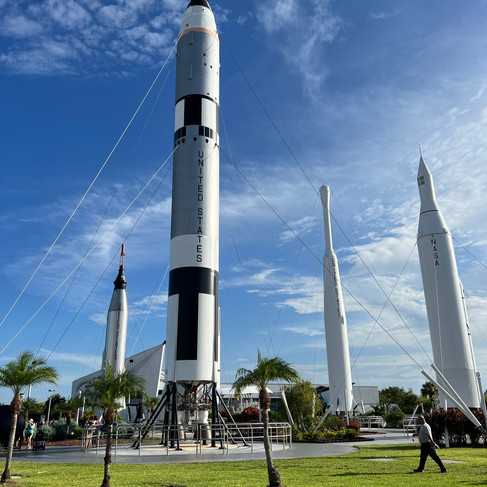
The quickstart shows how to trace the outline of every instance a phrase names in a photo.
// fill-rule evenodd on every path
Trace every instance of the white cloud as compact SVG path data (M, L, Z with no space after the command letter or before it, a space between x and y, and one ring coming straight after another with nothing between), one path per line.
M29 19L22 15L15 16L6 16L0 23L0 35L5 37L10 36L16 38L22 38L36 36L43 30L41 23L33 19Z
M286 243L290 241L294 241L296 238L295 234L303 239L312 232L315 231L318 223L316 218L313 216L307 216L295 221L291 221L289 224L293 231L287 230L280 235L280 239L281 243Z
M283 327L283 330L286 331L300 335L308 336L311 337L324 335L324 330L317 330L312 328L300 327Z
M81 29L91 22L91 16L89 12L75 1L73 0L47 0L45 4L45 14L58 24L61 27L65 29Z
M268 34L272 34L280 30L287 28L289 24L293 22L298 12L299 2L295 0L272 0L261 5L258 9L258 19L263 25Z
M43 0L38 3L29 5L22 3L15 6L7 4L3 7L6 11L0 25L2 35L7 41L3 52L0 56L0 61L10 72L41 75L76 74L86 70L92 76L96 73L101 77L107 70L118 71L122 75L128 72L121 69L130 64L131 69L141 66L151 66L159 64L162 56L169 53L177 34L177 23L183 6L178 2L166 2L167 8L161 11L157 2L151 0L103 5L99 2L86 0Z
M384 12L375 12L370 14L370 18L374 20L385 20L396 17L401 13L401 9L395 9L394 11Z
M314 94L327 74L327 68L323 60L323 45L335 41L342 27L342 19L331 12L329 0L312 0L308 2L300 2L296 0L273 0L264 3L262 2L257 5L257 18L262 25L267 36L267 40L275 50L279 51L286 62L304 78L309 95Z
M103 313L94 313L89 316L89 319L95 323L101 326L106 326L107 322L107 315Z
M131 9L118 5L108 5L100 9L98 13L98 17L101 21L101 22L107 26L114 26L119 29L126 29L132 27L136 24L137 20L137 14Z
M157 295L147 296L133 303L133 307L136 309L145 309L147 313L151 309L154 311L166 309L168 298L167 292Z
M49 356L49 363L53 363L55 367L59 367L58 363L65 364L70 364L68 365L78 364L91 367L94 361L98 360L98 356L93 355L89 354L67 353L52 351L43 349L39 353L44 356Z

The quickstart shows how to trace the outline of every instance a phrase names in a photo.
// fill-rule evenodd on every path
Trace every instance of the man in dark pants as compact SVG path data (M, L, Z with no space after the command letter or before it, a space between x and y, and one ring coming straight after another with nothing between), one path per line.
M421 415L418 419L417 424L420 425L419 432L414 434L413 436L417 436L421 446L420 463L418 468L413 470L414 473L422 473L427 459L428 455L437 463L441 470L441 473L446 473L447 471L443 464L441 460L438 456L436 452L436 446L431 434L431 427L425 422L425 418Z

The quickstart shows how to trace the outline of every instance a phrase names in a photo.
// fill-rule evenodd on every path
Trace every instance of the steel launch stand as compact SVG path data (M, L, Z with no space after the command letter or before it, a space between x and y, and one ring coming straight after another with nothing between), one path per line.
M215 448L218 441L223 449L223 439L216 425L222 425L228 433L231 442L235 445L235 441L218 409L218 400L227 414L243 444L248 445L233 418L217 389L217 385L213 383L201 385L199 390L191 384L168 383L158 404L142 429L139 437L134 442L132 447L139 448L141 442L148 434L159 416L164 412L163 419L163 432L160 444L167 446L169 441L169 447L181 450L180 443L182 435L184 440L184 424L178 421L178 402L180 406L179 411L188 411L193 415L199 411L211 411L211 427L207 428L209 438L195 438L206 444L207 440L211 439L211 447ZM198 423L203 426L209 423ZM180 389L184 389L183 394Z

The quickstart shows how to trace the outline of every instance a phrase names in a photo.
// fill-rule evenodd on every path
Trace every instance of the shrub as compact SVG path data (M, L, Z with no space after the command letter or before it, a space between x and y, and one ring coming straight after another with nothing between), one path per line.
M386 422L386 426L390 428L401 428L403 425L403 421L405 417L405 414L399 411L395 411L390 413L385 413L384 418Z
M340 432L343 434L343 438L346 439L351 439L349 440L355 439L355 438L357 435L357 430L353 428L348 428Z
M243 423L244 422L248 422L254 420L254 421L259 419L259 409L255 407L250 406L248 407L242 411L241 415Z
M40 439L42 438L44 442L45 441L51 441L55 434L55 429L51 426L45 424L38 427L34 439L36 437Z
M229 418L227 411L224 409L220 410L219 409L219 413L222 418L226 420L230 419Z
M323 423L321 429L326 430L336 431L342 428L343 424L341 420L337 417L330 414L329 414Z
M117 424L117 428L118 438L121 439L126 439L133 438L135 434L135 430L136 429L131 426L126 425L128 424L120 423L122 424Z
M353 440L356 436L356 431L352 428L336 431L316 431L300 432L296 433L295 438L296 440L307 441L322 441L329 440L327 441L340 440Z
M470 439L472 444L478 444L479 440L482 436L482 432L471 423L462 412L457 409L452 408L447 410L435 410L425 415L426 422L431 426L433 439L438 443L444 440L445 429L447 427L451 444L460 446L467 444L467 434ZM481 410L474 410L473 413L485 428L485 422Z
M348 426L348 428L353 429L356 433L357 435L360 431L361 425L359 421L354 420L350 420Z
M69 433L67 437L69 439L81 439L82 437L82 428L77 425L73 420L70 425Z
M312 416L308 416L304 418L299 422L295 424L296 429L300 431L313 431L318 422L317 418L313 418Z
M66 426L66 419L60 419L51 425L54 430L54 435L53 440L62 440L66 439L67 435Z
M272 422L277 422L281 420L280 414L278 412L271 410L269 410L269 421Z

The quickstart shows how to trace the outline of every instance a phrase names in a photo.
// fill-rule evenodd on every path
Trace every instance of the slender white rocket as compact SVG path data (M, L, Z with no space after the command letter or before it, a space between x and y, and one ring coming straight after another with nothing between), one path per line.
M436 201L432 176L421 155L417 178L421 203L417 241L433 354L434 363L469 408L478 408L480 404L473 352L471 345L466 311L463 298L463 289L458 274L451 234L442 216ZM440 406L444 408L445 400L444 395L440 393ZM456 407L450 401L447 407Z
M333 247L329 206L330 202L330 190L328 186L323 186L319 189L323 207L325 238L326 249L323 260L324 270L324 313L327 359L330 391L329 395L332 408L331 412L352 410L352 384L348 343L348 335L341 283L338 262Z
M219 39L214 17L207 0L192 0L183 14L177 48L175 123L173 173L170 262L167 327L166 368L166 382L183 382L191 384L216 383L219 377L220 362L219 351L218 287L219 253L219 134L218 130L219 114Z
M126 281L124 271L123 257L125 256L124 247L122 244L121 259L118 276L114 282L114 288L107 316L107 323L105 345L102 361L102 368L104 368L107 362L110 362L113 373L119 375L125 371L126 338L127 334L128 309L126 291Z

